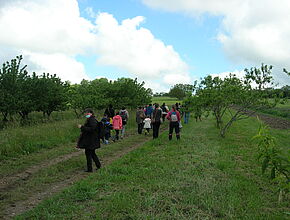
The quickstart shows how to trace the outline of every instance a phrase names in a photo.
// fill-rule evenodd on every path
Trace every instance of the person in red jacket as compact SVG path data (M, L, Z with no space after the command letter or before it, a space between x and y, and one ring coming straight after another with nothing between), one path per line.
M177 112L175 105L173 105L172 108L173 109L169 112L168 113L166 117L170 122L169 125L169 140L172 140L173 128L175 131L177 140L181 139L180 138L180 130L179 126L180 122L180 114L178 110Z
M113 127L114 131L115 129L116 135L114 140L118 140L119 138L119 134L121 129L122 131L122 118L119 114L119 112L116 112L116 114L113 118L113 123L112 121Z

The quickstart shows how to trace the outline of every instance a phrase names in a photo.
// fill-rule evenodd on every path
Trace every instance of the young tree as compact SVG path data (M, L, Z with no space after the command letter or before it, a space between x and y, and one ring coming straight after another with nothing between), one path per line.
M234 74L222 79L218 77L213 78L210 76L205 77L202 81L196 93L197 96L204 109L212 111L216 119L217 126L220 130L220 135L224 137L229 127L236 121L244 119L249 117L260 109L273 107L279 101L276 99L272 102L267 96L266 88L270 85L273 85L271 73L272 67L262 64L261 69L253 68L249 70L245 70L246 74L243 79L239 79ZM228 112L230 116L228 121L224 122L224 117L226 112Z
M12 59L11 62L7 62L3 64L2 69L0 69L0 102L1 100L0 110L3 116L3 121L8 121L8 115L12 115L16 113L21 111L23 106L27 104L25 103L27 95L23 89L25 81L28 76L28 72L24 69L26 69L26 65L21 67L22 56L17 56L16 59ZM28 111L27 109L24 111Z

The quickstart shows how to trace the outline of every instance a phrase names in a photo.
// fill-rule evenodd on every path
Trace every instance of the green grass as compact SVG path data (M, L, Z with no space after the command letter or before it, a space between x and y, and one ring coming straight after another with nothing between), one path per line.
M53 121L46 123L40 123L29 126L16 126L10 127L0 131L0 160L1 162L21 157L21 156L39 152L49 149L58 147L64 145L71 144L75 143L81 131L77 128L77 124L83 124L85 120L84 118L78 119L70 119L64 120ZM127 126L128 129L136 127L135 116L135 111L131 110L130 112L130 117ZM96 116L99 121L102 117L102 112L97 112Z
M75 142L79 134L79 130L76 125L82 121L74 119L72 120L60 121L52 123L40 124L32 126L12 128L8 128L0 132L0 160L8 160L12 158L16 158L22 155L27 155L32 153L41 151L43 149L48 149L52 148L69 143Z
M192 122L183 128L181 141L174 140L170 142L167 139L167 134L163 134L159 139L148 142L142 147L116 161L109 166L102 169L50 199L43 202L36 208L16 218L17 219L147 219L214 219L218 218L227 219L284 219L289 218L289 197L278 205L278 195L275 187L266 176L261 175L261 169L257 157L257 148L250 138L256 134L259 126L256 120L251 119L240 121L232 126L225 139L219 137L218 132L214 126L214 120L210 118L198 123ZM287 152L289 144L289 131L272 130L273 135L278 138L280 146Z
M61 162L51 166L46 167L30 175L30 177L25 181L21 180L15 183L18 187L15 189L6 191L1 193L0 207L0 219L4 214L4 208L17 201L29 199L35 192L40 192L60 182L62 182L72 177L77 173L81 172L85 169L86 165L85 161L86 161L84 153L82 153L81 156L77 156L73 157L68 160ZM107 146L103 145L103 147L97 150L98 156L102 159L105 157L110 157L116 153L117 151L121 151L125 146L129 146L136 143L141 138L137 135L131 135L135 132L133 129L129 129L128 132L131 136L121 141L111 144ZM5 167L8 168L9 174L14 173L18 169L14 169L19 166L18 160L16 161L10 161L9 165L11 166L10 170L7 166L1 166L2 170L0 171L5 171ZM33 161L35 163L42 161L36 161L36 158L39 158L39 154L33 154L28 158L20 158L27 162L25 164L29 161ZM63 149L58 149L56 150L61 152L57 156L63 155L60 150L68 152L75 151L71 146L64 146ZM40 156L43 159L49 160L51 157L51 151L46 153L47 158L43 158L44 152ZM20 164L22 168L24 167L23 164Z
M290 121L290 100L288 99L287 98L283 104L281 103L277 104L274 108L268 109L264 109L260 110L260 112L276 116L281 117L287 119L289 119Z
M152 103L157 103L161 105L164 103L166 103L166 105L168 105L169 108L171 104L172 105L176 103L181 103L182 101L175 99L177 98L165 97L153 97L152 99Z

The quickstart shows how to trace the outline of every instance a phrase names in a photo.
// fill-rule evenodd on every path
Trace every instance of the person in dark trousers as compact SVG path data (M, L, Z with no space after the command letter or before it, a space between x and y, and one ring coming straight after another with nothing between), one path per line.
M174 105L173 104L172 109L167 115L166 118L170 121L169 126L169 140L173 140L172 139L173 130L175 130L177 140L181 139L180 138L180 127L179 129L180 121L180 115L179 111L176 110L176 106Z
M112 119L115 115L115 109L114 111L113 107L111 103L105 111L104 114L107 115L108 118Z
M109 140L111 137L112 124L110 124L110 118L108 118L105 114L104 116L101 121L102 121L102 122L104 126L104 132L103 143L105 144L109 144Z
M160 105L156 103L155 106L154 110L152 114L152 121L153 135L153 139L158 138L159 134L159 129L161 124L162 116L162 109L158 106Z
M122 124L121 135L121 139L123 139L125 135L125 131L126 125L129 119L129 114L125 107L122 107L122 108L119 113L120 117L121 115L122 120Z
M94 116L94 112L90 109L86 109L84 112L85 117L87 118L85 124L83 125L78 125L81 131L81 134L77 144L77 148L84 148L87 161L87 168L86 172L91 172L93 171L92 166L92 160L93 160L97 168L97 169L101 168L101 164L95 152L96 148L100 148L100 131L98 128L98 122Z
M137 109L136 114L136 120L138 127L138 134L142 134L143 126L144 126L143 121L145 118L145 114L143 109L141 106Z

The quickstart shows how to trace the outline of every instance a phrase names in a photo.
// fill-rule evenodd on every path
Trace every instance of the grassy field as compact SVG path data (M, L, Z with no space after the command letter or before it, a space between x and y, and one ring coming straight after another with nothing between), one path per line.
M152 99L152 103L157 103L161 105L164 103L165 103L169 108L171 104L172 105L178 102L179 103L183 102L182 101L178 101L176 98L164 97L153 97Z
M269 109L260 110L260 112L276 116L288 119L289 121L290 119L290 99L286 99L288 100L285 100L285 102L277 104L278 105L273 108Z
M261 175L261 168L257 158L257 148L251 139L257 132L259 126L256 120L248 119L234 124L225 139L219 137L218 132L214 126L214 118L209 118L197 123L192 121L183 128L181 141L174 140L169 143L166 132L159 139L149 141L141 147L70 187L61 193L43 202L36 208L16 218L17 219L221 219L286 219L290 217L289 201L289 194L282 203L278 204L278 195L275 186L266 175ZM289 130L272 130L272 134L277 137L279 146L289 153ZM72 161L65 167L76 164L72 167L77 167L79 163ZM138 137L134 141L138 143ZM56 170L50 171L50 175ZM107 151L111 151L108 146Z
M22 155L28 155L35 152L39 152L45 150L57 147L63 145L71 144L75 143L81 131L77 128L77 124L83 124L85 120L84 118L76 119L72 113L73 112L65 112L63 113L55 113L52 120L45 123L38 123L30 125L22 126L17 125L8 127L0 131L0 161L7 160L18 158ZM135 127L135 111L129 111L130 116L129 121L127 127L129 129ZM96 113L97 119L101 121L103 110ZM35 115L39 116L38 114Z

